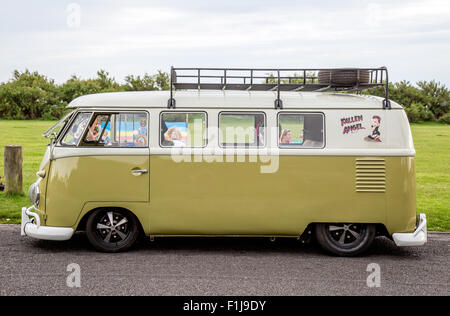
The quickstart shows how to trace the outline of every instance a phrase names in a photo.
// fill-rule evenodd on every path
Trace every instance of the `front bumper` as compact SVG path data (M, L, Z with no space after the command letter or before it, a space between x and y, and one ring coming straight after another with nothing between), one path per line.
M393 239L396 245L400 247L422 246L427 243L427 220L425 214L420 214L420 218L418 227L414 233L399 233L393 234Z
M31 211L36 210L37 209L33 206L29 208L22 208L21 235L26 236L37 239L55 241L66 241L72 238L74 231L72 228L55 227L41 226L40 219L39 215Z

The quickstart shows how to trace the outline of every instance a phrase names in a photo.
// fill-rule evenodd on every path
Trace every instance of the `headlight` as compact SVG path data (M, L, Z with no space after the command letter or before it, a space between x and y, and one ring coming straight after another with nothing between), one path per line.
M46 174L46 171L44 170L42 170L38 172L37 171L36 176L41 178L45 178Z
M39 185L40 181L38 181L30 186L28 193L29 200L30 200L32 204L38 206L40 201L40 192Z

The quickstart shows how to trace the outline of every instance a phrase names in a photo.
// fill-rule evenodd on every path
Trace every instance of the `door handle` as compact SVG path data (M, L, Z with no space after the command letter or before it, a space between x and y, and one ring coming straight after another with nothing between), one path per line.
M131 174L134 176L140 176L146 174L150 173L149 172L148 170L132 170Z

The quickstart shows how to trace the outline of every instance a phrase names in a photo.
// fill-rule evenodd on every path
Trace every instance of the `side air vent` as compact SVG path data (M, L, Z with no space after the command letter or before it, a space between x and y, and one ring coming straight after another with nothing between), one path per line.
M384 159L356 159L356 192L363 193L386 193L386 163Z

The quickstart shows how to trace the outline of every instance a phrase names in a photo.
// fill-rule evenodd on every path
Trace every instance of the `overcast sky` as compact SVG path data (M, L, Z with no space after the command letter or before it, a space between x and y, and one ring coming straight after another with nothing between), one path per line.
M52 0L0 0L0 81L9 80L14 69L36 70L61 82L76 74L84 78L93 77L98 69L106 69L120 82L128 74L154 73L158 68L168 72L171 65L182 67L272 67L294 68L359 66L363 67L388 66L393 81L407 80L412 82L435 79L450 87L450 0L316 0L312 1L264 0L163 0L84 0L74 1Z

